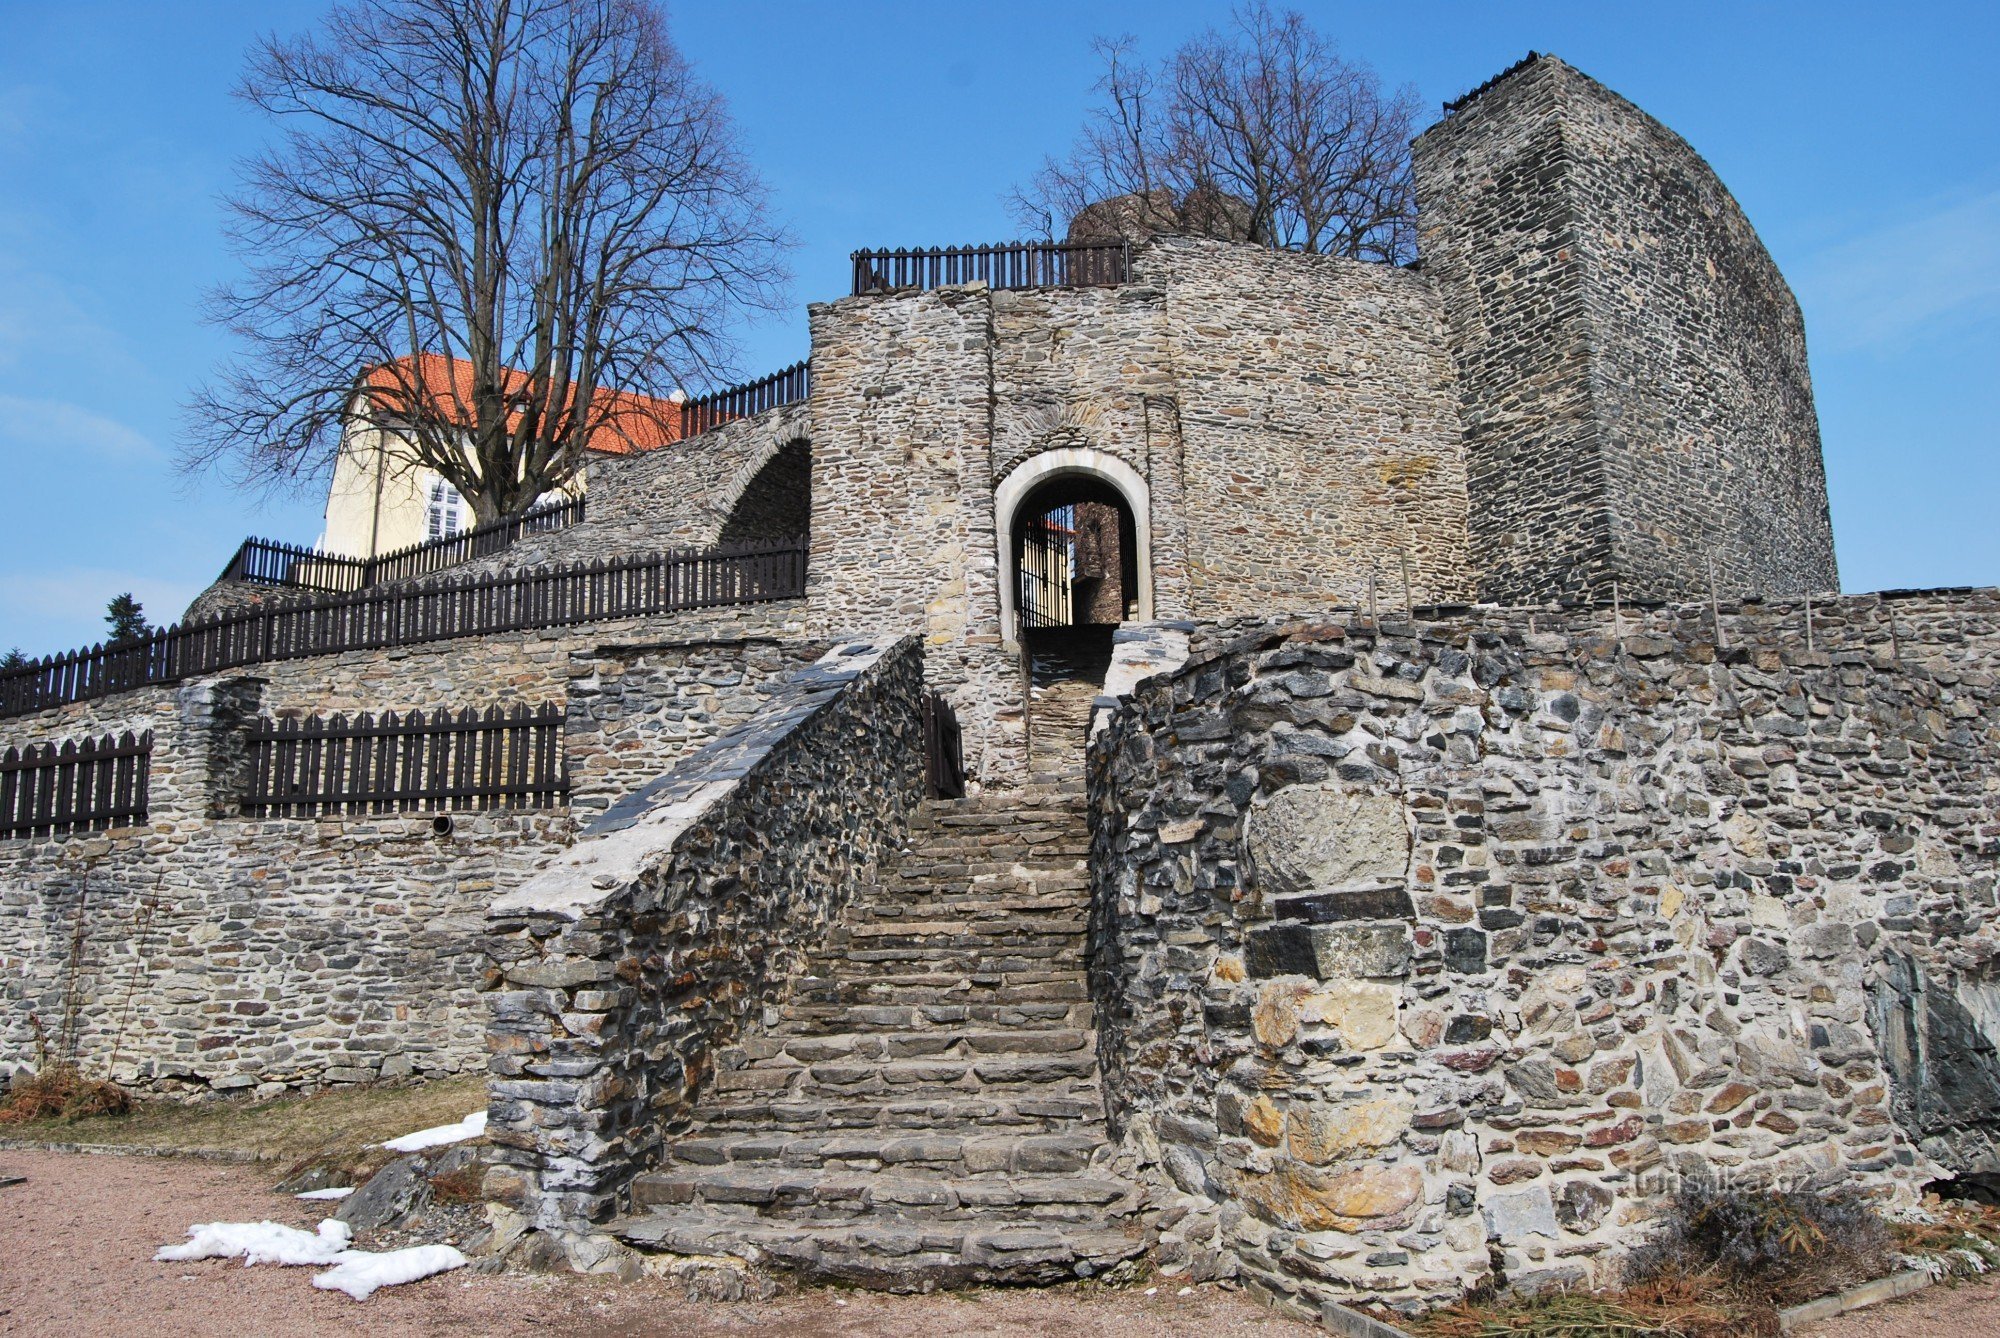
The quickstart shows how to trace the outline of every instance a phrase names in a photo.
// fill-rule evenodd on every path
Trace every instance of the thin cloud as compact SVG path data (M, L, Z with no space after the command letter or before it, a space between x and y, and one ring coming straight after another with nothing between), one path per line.
M149 621L156 625L174 622L205 585L109 568L74 567L35 571L0 572L0 652L17 645L33 656L76 649L102 640L107 630L103 618L104 606L117 594L131 592L141 603Z
M2000 189L1887 227L1820 251L1799 268L1795 281L1814 342L1838 350L1860 350L1901 345L1916 333L1944 321L2000 313Z
M134 461L160 458L161 451L149 438L118 421L65 401L0 394L0 441L26 448L60 451L66 455L81 451L114 461Z

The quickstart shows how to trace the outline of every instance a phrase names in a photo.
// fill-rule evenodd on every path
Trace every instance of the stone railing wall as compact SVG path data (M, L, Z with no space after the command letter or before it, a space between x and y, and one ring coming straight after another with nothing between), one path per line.
M790 673L817 658L826 644L807 640L741 636L601 645L570 653L565 751L570 776L572 810L583 823L632 790L662 774L710 740L762 710L772 692Z
M915 638L843 642L773 692L767 708L600 818L567 855L520 889L495 901L489 915L490 945L502 989L492 997L489 1135L496 1148L486 1183L487 1196L519 1207L535 1227L572 1240L614 1212L633 1177L656 1162L706 1079L717 1048L742 1034L782 991L850 895L903 840L921 793L922 650Z
M1994 906L2000 813L2000 593L1987 590L1846 598L1815 605L1809 649L1804 605L1605 610L1478 610L1379 629L1343 622L1203 629L1188 665L1141 684L1093 743L1094 990L1108 1095L1127 1148L1180 1190L1210 1198L1245 1278L1306 1313L1327 1298L1420 1307L1486 1278L1531 1286L1600 1277L1643 1233L1661 1189L1681 1174L1844 1186L1906 1203L1929 1178L2000 1168L2000 1108L1978 1100L1944 1111L1934 1091L2000 1092L1989 1022L2000 994L2000 925Z

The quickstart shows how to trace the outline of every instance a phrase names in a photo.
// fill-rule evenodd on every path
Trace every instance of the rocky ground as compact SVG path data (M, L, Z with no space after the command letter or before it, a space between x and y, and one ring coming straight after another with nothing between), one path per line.
M1216 1287L1181 1288L1170 1280L1128 1289L995 1290L912 1298L820 1289L757 1304L690 1303L658 1282L623 1285L596 1277L452 1273L380 1292L364 1304L311 1287L311 1269L242 1266L233 1262L155 1263L152 1253L199 1221L269 1219L306 1228L327 1215L326 1207L272 1193L270 1167L183 1159L0 1151L0 1174L27 1178L0 1193L0 1335L84 1335L158 1332L238 1338L257 1333L338 1332L376 1335L525 1334L559 1326L571 1338L648 1334L705 1336L783 1332L790 1338L949 1333L956 1337L1063 1332L1067 1337L1304 1334L1312 1331L1277 1319L1243 1294ZM384 1249L405 1243L400 1233L356 1243Z
M619 1284L603 1278L457 1272L381 1292L364 1304L310 1287L311 1269L245 1268L233 1262L155 1263L152 1254L198 1221L267 1219L310 1228L328 1209L271 1192L271 1167L190 1159L0 1151L0 1335L84 1335L159 1332L239 1338L251 1333L328 1332L380 1335L528 1334L559 1324L571 1338L661 1334L714 1336L782 1332L791 1338L942 1333L959 1338L1060 1332L1067 1338L1188 1335L1216 1338L1317 1332L1276 1318L1241 1292L1158 1280L1130 1288L997 1289L911 1298L822 1289L755 1303L691 1303L660 1282ZM2000 1332L2000 1281L1928 1290L1902 1301L1811 1327L1806 1338L1980 1338ZM357 1244L392 1249L417 1237L402 1231L363 1236Z

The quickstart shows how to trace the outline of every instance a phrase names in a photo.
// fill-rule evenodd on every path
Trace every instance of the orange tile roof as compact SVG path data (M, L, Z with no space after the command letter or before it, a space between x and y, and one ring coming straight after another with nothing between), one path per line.
M681 440L684 419L680 402L600 387L593 398L593 408L601 418L586 444L587 449L608 454L626 454L653 449ZM423 391L448 409L468 409L472 394L472 364L443 354L425 353L416 356ZM400 368L409 366L410 358L372 368L361 381L364 389L402 392L407 389ZM529 380L525 372L509 369L504 372L503 390L511 396Z

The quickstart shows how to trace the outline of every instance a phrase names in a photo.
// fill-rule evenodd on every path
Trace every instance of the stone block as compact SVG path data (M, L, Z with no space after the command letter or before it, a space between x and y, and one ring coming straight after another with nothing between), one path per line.
M1288 1145L1294 1158L1315 1166L1337 1161L1357 1151L1370 1151L1393 1144L1410 1126L1415 1104L1404 1096L1385 1096L1349 1103L1295 1103L1287 1113Z
M1320 893L1276 898L1272 905L1277 919L1319 924L1361 920L1410 920L1415 918L1416 910L1408 891L1399 887Z
M1263 894L1312 893L1366 885L1401 884L1407 876L1410 850L1410 826L1402 801L1393 795L1332 780L1291 785L1276 792L1265 805L1251 811L1246 842Z
M1490 1238L1506 1245L1524 1245L1530 1237L1557 1238L1559 1233L1554 1204L1548 1185L1535 1185L1524 1189L1488 1195L1482 1205Z
M1246 967L1252 979L1284 975L1308 975L1321 980L1399 977L1408 973L1412 952L1411 931L1404 925L1323 925L1281 924L1253 930L1246 945Z

